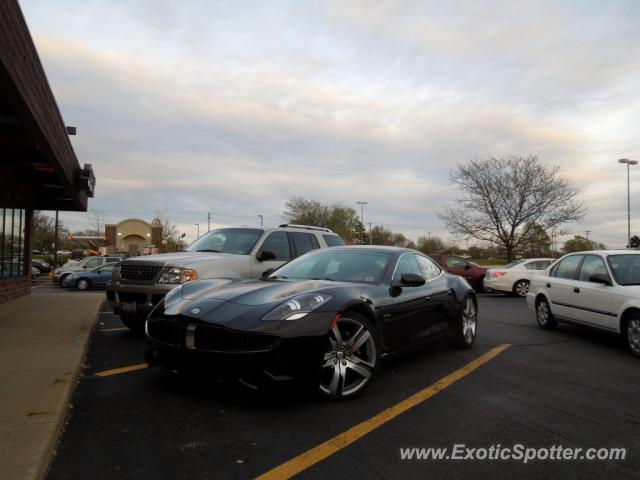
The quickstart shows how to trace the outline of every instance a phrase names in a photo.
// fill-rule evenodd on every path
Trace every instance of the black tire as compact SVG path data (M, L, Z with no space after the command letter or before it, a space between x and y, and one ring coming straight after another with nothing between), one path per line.
M484 277L482 277L478 282L476 291L479 293L486 293L484 289Z
M381 347L377 331L372 323L366 317L354 312L346 312L335 321L327 336L327 347L318 372L318 381L316 388L322 397L333 401L353 399L362 394L371 384L378 370L380 361Z
M90 280L85 278L80 278L76 283L76 288L79 290L83 290L81 291L88 290L91 286L91 282Z
M512 291L512 296L518 297L525 298L529 290L530 284L529 280L524 279L520 279L513 284Z
M546 298L542 297L536 301L536 319L540 327L544 329L551 330L556 328L558 323L553 316L548 302Z
M467 295L464 299L458 316L450 326L449 332L447 338L448 345L454 348L467 349L472 347L477 336L477 303L475 299L472 295Z
M144 332L144 328L145 320L141 318L137 315L132 313L120 313L120 318L123 324L131 330L137 333L141 333Z
M69 273L65 274L59 278L59 283L62 287L65 278L70 274L67 274Z
M637 358L640 358L640 312L634 312L628 316L624 323L622 334L627 348L632 355Z

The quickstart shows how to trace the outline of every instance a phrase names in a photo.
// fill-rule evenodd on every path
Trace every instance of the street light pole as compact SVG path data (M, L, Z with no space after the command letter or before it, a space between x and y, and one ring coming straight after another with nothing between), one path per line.
M356 203L360 205L361 207L361 245L365 244L364 243L364 231L365 227L364 220L364 205L368 205L368 202L364 201L357 201Z
M195 224L197 227L197 238L199 238L200 237L199 232L199 228L200 224L199 223L195 223Z
M627 165L627 192L628 214L628 229L627 244L627 248L631 248L630 241L631 236L630 229L630 165L637 165L639 161L635 160L623 159L619 159L618 162Z
M263 224L263 215L259 214L257 215L260 219L260 225L262 228Z

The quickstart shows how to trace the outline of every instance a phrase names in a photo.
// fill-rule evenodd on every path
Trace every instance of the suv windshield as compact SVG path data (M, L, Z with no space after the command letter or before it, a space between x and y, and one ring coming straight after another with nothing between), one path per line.
M630 254L624 254L620 255L611 255L607 257L610 268L617 283L624 286L633 285L640 285L640 255Z
M383 252L337 251L330 249L313 251L293 260L271 274L269 278L308 279L315 279L353 282L378 283L392 255Z
M264 231L260 229L240 228L231 228L227 229L216 229L202 236L187 248L186 251L197 252L218 252L232 254L249 255Z

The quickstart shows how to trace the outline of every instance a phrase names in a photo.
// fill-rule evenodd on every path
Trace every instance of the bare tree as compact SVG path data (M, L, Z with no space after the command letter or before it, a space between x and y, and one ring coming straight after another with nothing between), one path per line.
M100 210L92 210L89 215L88 222L90 226L90 229L86 231L86 235L96 235L96 236L104 234L105 214Z
M459 206L446 208L439 215L452 234L489 242L504 249L508 260L512 260L517 248L530 236L530 230L536 225L548 230L565 223L582 220L587 208L575 199L578 191L559 175L559 166L545 166L534 154L524 157L491 158L483 160L474 160L459 166L451 175L451 182L458 187L462 194L457 200Z

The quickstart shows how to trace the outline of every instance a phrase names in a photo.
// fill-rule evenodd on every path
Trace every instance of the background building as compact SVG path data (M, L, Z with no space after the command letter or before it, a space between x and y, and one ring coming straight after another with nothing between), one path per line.
M163 228L162 224L150 223L140 219L127 219L115 224L109 224L105 225L106 248L109 253L123 252L132 255L154 253L158 253L162 251L162 236Z
M30 293L31 249L31 230L33 210L59 210L86 211L89 197L93 196L95 181L91 165L80 166L68 136L67 128L62 119L17 0L1 0L0 5L0 302Z

